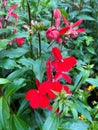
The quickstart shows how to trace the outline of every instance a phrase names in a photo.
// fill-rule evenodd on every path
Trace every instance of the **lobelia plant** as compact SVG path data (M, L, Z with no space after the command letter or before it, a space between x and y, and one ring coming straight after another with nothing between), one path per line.
M17 1L17 2L4 0L1 7L3 11L0 14L0 70L1 68L0 77L0 130L92 130L97 129L98 112L97 95L98 78L94 78L92 69L94 65L89 63L89 56L86 62L82 60L84 53L82 50L81 40L79 42L80 47L78 51L75 49L78 48L77 41L85 35L86 29L80 27L83 21L82 17L74 23L70 23L67 19L65 10L60 9L55 7L56 3L54 0L54 6L53 5L53 1L27 1ZM51 16L50 11L52 7L54 9ZM68 45L70 41L73 41L73 44ZM85 38L82 42L84 45ZM52 40L54 44L50 44ZM86 41L88 45L90 41ZM18 44L14 44L15 41ZM95 97L91 95L95 95Z

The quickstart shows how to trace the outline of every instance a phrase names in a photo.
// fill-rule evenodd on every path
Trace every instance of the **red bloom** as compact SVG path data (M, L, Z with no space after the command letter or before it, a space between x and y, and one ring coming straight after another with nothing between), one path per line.
M21 38L16 38L12 40L11 40L9 44L12 45L16 40L16 43L19 45L17 46L22 46L25 41L25 39ZM17 33L17 30L14 30L14 33Z
M17 41L18 46L22 46L25 41L23 38L16 38L16 43Z
M41 108L45 108L49 106L50 101L49 100L45 95L41 95L38 90L32 89L34 90L29 90L26 94L26 100L30 100L30 106L35 109L39 107Z
M69 94L69 89L67 87L66 88L61 84L59 82L48 82L48 81L45 81L45 82L41 83L41 85L39 86L39 91L41 95L48 95L50 97L50 99L53 99L56 98L56 94L53 92L60 93L64 87L65 88L64 90L66 91L66 93L68 93ZM66 89L67 88L67 89Z
M50 27L46 32L46 37L50 40L54 40L58 43L61 43L62 41L61 37L60 39L60 34L58 30L54 27Z
M68 83L71 83L71 80L69 76L67 75L69 74L64 73L70 71L72 68L73 67L76 65L76 61L77 62L75 57L71 57L63 58L60 51L57 47L53 47L52 49L52 53L55 59L52 63L53 66L56 71L56 74L54 78L54 81L58 81L60 78L64 78Z
M62 17L65 24L66 24L66 29L68 27L69 28L65 33L66 36L69 36L73 38L78 36L78 34L86 31L84 28L74 29L76 27L80 25L83 21L82 19L81 19L77 21L73 24L71 25L64 16L64 14Z

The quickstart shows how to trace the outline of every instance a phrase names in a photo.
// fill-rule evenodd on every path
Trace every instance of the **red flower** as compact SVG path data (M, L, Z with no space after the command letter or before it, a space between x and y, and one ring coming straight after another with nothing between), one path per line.
M48 95L52 99L56 98L56 96L54 92L60 93L62 89L62 85L59 82L47 82L47 81L42 83L39 87L39 91L42 95ZM53 92L53 91L55 91Z
M16 38L16 43L17 41L18 46L22 46L25 41L23 38Z
M69 76L67 76L69 75L64 72L69 72L72 68L73 67L76 65L76 61L77 62L75 57L71 57L63 58L60 51L57 47L53 47L52 49L52 53L55 59L52 63L53 66L56 71L56 74L54 78L54 81L58 81L61 77L65 79L68 83L71 83L71 80Z
M13 12L15 8L16 9L18 6L18 4L16 4L12 6L8 9L8 13L5 19L7 20L11 17L9 16L13 16L18 22L18 15L17 14Z
M9 44L12 45L16 40L16 43L19 45L17 46L22 46L25 41L25 39L21 38L16 38L12 40L11 40ZM17 30L14 30L14 33L17 33Z
M69 37L69 36L73 38L77 37L79 33L82 33L86 31L84 28L75 29L75 27L79 26L83 21L82 19L78 20L78 21L71 25L64 16L64 14L62 17L65 24L66 24L66 29L68 27L69 28L65 33L65 35Z
M39 107L41 108L45 108L49 106L50 101L49 100L45 95L41 95L38 90L32 89L34 90L29 90L26 94L26 100L30 100L30 106L35 109Z

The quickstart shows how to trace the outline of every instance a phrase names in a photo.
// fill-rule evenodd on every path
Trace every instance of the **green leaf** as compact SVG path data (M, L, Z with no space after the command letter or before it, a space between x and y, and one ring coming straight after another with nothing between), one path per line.
M10 112L9 107L6 100L4 99L6 98L0 97L0 130L4 130L2 129L7 130L9 128L9 124Z
M0 84L6 84L10 82L9 80L4 78L0 78Z
M7 45L8 45L10 40L6 39L2 39L4 40L0 40L0 51L4 49L6 49Z
M7 79L13 81L13 80L21 77L22 75L23 77L23 75L28 69L24 67L23 68L16 70L10 74L8 75Z
M89 128L88 124L82 121L78 120L79 121L76 121L72 120L74 121L71 120L69 121L66 123L65 123L62 125L63 129L61 130L87 130L88 126Z
M66 18L67 20L69 16L68 14L65 10L60 9L62 15L63 14Z
M13 117L13 121L16 128L16 130L29 130L29 127L27 123L22 120L17 116L14 114Z
M90 21L96 21L93 17L83 14L80 15L76 17L79 19L82 19Z
M57 115L52 113L46 120L43 126L42 130L56 130L58 126L59 122L58 116Z
M10 36L7 38L11 40L15 38L23 38L28 36L28 33L26 32L20 32L22 33L17 33Z
M89 112L84 104L78 100L74 99L73 99L75 103L77 111L83 115L84 115L84 117L88 119L88 120L92 122L92 119Z
M37 125L41 130L43 123L42 116L36 111L34 111L35 117L36 123L37 121Z
M33 68L33 66L34 60L30 58L21 57L23 58L21 58L18 60L17 61L18 63L23 65L28 68L32 70Z
M90 84L94 85L94 86L98 87L98 78L87 78L86 81L87 82Z
M17 65L15 61L16 60L14 60L7 58L2 58L0 61L0 67L7 69L15 69L13 68L17 67Z
M6 97L11 96L17 91L21 88L25 86L26 84L25 83L25 79L23 78L19 78L21 79L18 79L14 81L10 84L7 86L6 95Z
M95 49L92 47L87 47L87 50L92 54L96 54Z
M33 62L33 70L37 79L39 79L39 81L42 81L45 70L46 66L45 68L45 60L43 59L37 59L37 60Z
M75 120L77 120L78 116L78 110L77 112L76 108L71 108L72 113Z
M8 50L4 50L0 52L0 58L5 58L6 57L13 58L17 58L22 56L26 54L29 50L30 49L26 46L27 47L23 46L20 48L14 49L12 48Z

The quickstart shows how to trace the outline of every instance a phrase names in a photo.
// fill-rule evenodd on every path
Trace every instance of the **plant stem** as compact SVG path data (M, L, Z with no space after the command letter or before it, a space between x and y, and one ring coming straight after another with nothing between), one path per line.
M39 42L39 55L41 58L41 39L40 32L38 32L38 36Z
M31 13L30 6L28 2L28 0L26 0L27 4L28 12L28 19L29 17L28 22L31 30ZM34 58L33 50L32 39L32 35L30 33L30 39L29 37L30 45L30 52L31 58Z

